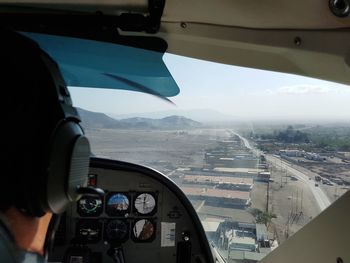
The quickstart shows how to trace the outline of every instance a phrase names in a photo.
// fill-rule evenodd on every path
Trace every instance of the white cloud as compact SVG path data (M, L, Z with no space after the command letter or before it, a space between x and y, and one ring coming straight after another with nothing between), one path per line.
M333 94L340 94L349 95L350 93L350 86L340 84L332 83L329 85L321 85L303 84L287 86L284 86L279 88L274 91L273 90L274 94L281 95L285 94L290 95L312 95ZM271 93L271 90L266 91Z
M303 84L299 84L301 85L286 86L278 88L276 91L277 94L283 94L296 95L321 94L325 94L333 92L337 92L337 89L326 86L315 85Z

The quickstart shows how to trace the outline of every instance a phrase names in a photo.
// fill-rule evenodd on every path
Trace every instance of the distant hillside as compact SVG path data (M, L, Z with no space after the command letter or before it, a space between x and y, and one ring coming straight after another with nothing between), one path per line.
M106 115L107 114L93 112L78 108L79 113L82 119L82 125L86 128L95 128L136 129L185 129L192 128L201 127L201 123L182 116L169 116L161 119L143 118L137 117L118 120L112 118Z
M201 125L201 123L188 118L182 117L184 116L180 116L172 115L174 116L170 116L160 119L158 124L164 127L170 127L168 128L175 127L193 127L191 128L200 127Z
M122 125L118 121L106 115L106 114L88 111L80 108L77 108L80 116L82 120L82 125L87 128L118 128Z
M123 119L137 117L147 118L158 119L164 118L168 116L183 116L190 119L203 123L208 122L219 122L236 121L239 117L226 114L222 113L218 111L210 109L201 109L183 110L178 109L174 110L170 110L154 112L139 113L127 114L121 114L121 115L110 113L106 113L113 118L119 119Z

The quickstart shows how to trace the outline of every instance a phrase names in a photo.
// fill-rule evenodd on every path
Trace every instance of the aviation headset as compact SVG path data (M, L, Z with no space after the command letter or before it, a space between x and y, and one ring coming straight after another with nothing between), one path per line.
M27 214L39 217L48 212L57 214L62 212L70 202L75 201L80 197L80 190L84 188L86 183L89 165L90 149L89 142L79 124L80 120L77 110L72 105L71 98L58 66L35 42L15 32L0 30L2 35L1 52L0 58L10 61L15 69L20 68L33 82L26 87L18 87L36 90L40 86L38 93L45 98L43 104L50 109L41 108L43 117L35 123L41 127L34 127L35 131L31 132L33 138L26 138L33 141L29 145L34 145L38 141L38 149L32 149L33 153L28 154L37 154L38 158L31 156L31 161L27 165L31 167L31 176L22 176L19 184L23 184L14 205ZM23 127L28 130L33 127ZM36 115L32 118L41 118ZM17 165L25 165L20 163Z

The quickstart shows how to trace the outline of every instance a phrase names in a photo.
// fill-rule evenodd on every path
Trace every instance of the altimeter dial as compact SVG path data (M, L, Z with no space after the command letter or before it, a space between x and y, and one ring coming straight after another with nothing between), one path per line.
M156 200L154 196L152 194L148 193L142 193L138 195L137 196L134 202L134 206L137 212L143 215L151 214L151 213L155 211L156 204Z

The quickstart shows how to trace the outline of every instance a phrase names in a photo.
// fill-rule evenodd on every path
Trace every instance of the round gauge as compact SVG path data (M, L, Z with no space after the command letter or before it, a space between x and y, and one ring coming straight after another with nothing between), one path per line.
M155 207L156 205L156 201L153 195L152 195L148 193L143 193L141 194L140 194L136 197L134 205L137 212L143 215L149 214L153 212L154 212Z
M128 237L129 228L128 223L124 220L115 219L110 221L109 221L105 227L105 240L113 242L114 241L120 242L125 241Z
M83 196L78 202L78 204L77 211L80 216L99 216L102 212L102 200L101 198L91 197L89 196L85 197Z
M85 243L96 243L100 240L101 236L102 229L102 225L99 221L95 220L88 220L84 219L86 220L81 220L77 222L76 229L76 236L79 241Z
M133 227L133 236L136 241L144 241L144 242L153 240L153 239L155 232L155 225L149 220L145 219L141 219L141 220L136 221Z
M124 194L120 193L115 193L117 194L110 194L107 199L106 208L106 213L111 216L118 215L125 213L128 211L129 211L129 201L128 197Z

